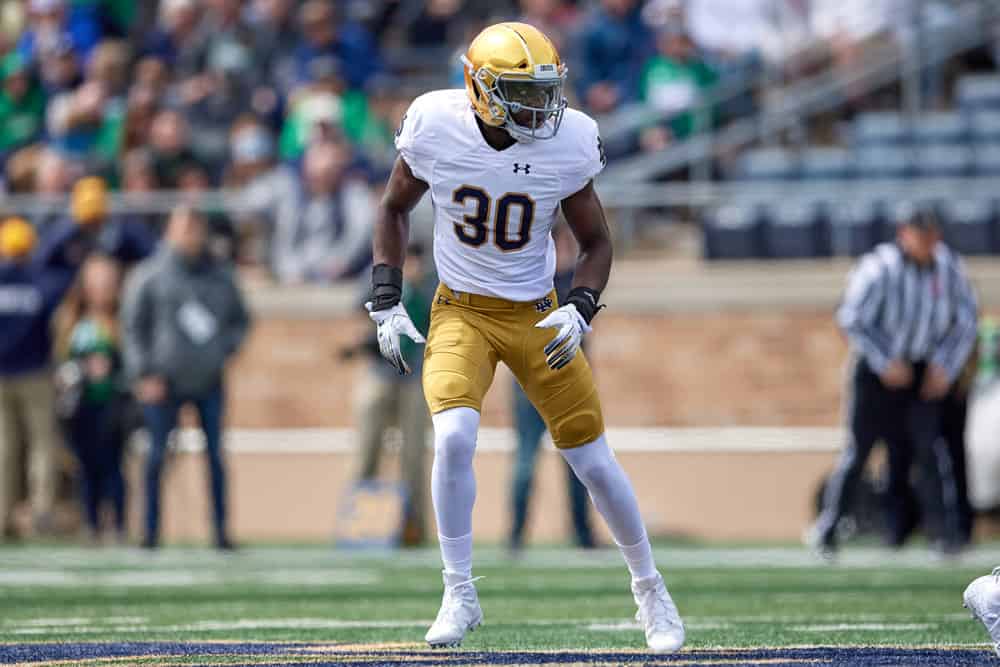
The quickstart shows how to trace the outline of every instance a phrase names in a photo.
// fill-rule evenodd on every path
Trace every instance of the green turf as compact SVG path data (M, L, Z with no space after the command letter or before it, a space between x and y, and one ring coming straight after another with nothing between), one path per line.
M419 642L436 612L441 593L437 556L432 550L394 554L340 552L328 547L259 547L224 556L202 549L165 549L156 555L129 549L95 550L32 546L0 548L0 641L286 640L360 643ZM838 566L823 566L799 548L717 548L680 546L658 549L657 558L688 627L689 647L738 647L882 644L904 646L985 644L986 634L961 609L961 591L972 578L989 571L996 548L983 547L959 561L938 562L920 548L892 554L868 547L848 551ZM469 649L642 648L641 632L628 624L634 611L626 574L617 552L606 550L591 554L553 548L531 550L515 561L497 549L477 548L479 590L486 624L463 645Z

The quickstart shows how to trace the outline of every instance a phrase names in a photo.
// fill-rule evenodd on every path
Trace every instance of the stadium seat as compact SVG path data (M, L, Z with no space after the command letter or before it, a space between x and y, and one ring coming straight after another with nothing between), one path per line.
M828 238L824 231L821 205L817 202L790 200L766 207L763 217L762 228L763 249L766 256L772 258L809 258L829 255L829 247Z
M854 172L854 162L852 152L846 149L831 147L808 147L800 155L800 166L802 177L806 179L838 179L851 177Z
M858 256L867 252L882 240L882 230L883 224L881 206L878 202L862 200L839 201L830 206L830 240L832 253L836 255Z
M973 172L978 176L1000 176L1000 142L978 144L974 149L973 154Z
M973 111L983 109L1000 109L1000 75L966 75L958 80L956 88L956 98L961 109L965 111Z
M793 153L785 149L777 148L760 148L747 151L741 155L737 161L733 175L736 179L757 181L762 180L785 180L795 178L798 174L798 163Z
M974 160L972 149L963 145L931 145L918 148L914 155L914 165L916 173L921 176L930 177L961 177L969 174L972 169Z
M724 205L706 216L704 228L704 253L706 258L711 260L724 259L749 259L761 257L762 253L760 234L761 224L758 206L746 203Z
M969 129L970 139L976 144L984 142L993 142L1000 141L1000 110L980 110L970 114L969 119Z
M870 178L905 178L911 174L913 163L910 149L903 147L880 146L864 148L857 151L854 158L859 176Z
M943 143L947 144L960 143L966 140L968 128L966 116L957 112L933 112L919 115L912 121L911 128L913 140L918 144L932 144Z
M944 202L938 210L942 221L944 236L947 243L960 253L968 255L981 255L990 254L995 251L996 203L988 199L955 199Z
M896 112L868 112L857 115L853 126L854 142L857 147L894 145L906 144L910 137L909 127L903 114Z

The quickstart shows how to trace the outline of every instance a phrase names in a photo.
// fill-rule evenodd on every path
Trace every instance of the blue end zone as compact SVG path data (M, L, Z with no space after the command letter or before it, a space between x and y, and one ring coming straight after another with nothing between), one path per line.
M388 650L373 646L371 650L355 645L338 652L336 644L298 643L227 643L128 642L124 643L54 643L0 644L0 664L95 660L163 657L173 664L182 663L185 656L218 656L226 658L225 665L233 665L233 659L247 659L246 665L257 667L268 664L341 665L348 663L355 667L380 667L411 662L440 665L506 665L617 664L668 665L675 663L696 664L754 665L764 662L771 666L833 665L850 667L944 665L963 667L990 664L995 660L991 651L975 649L910 649L886 647L830 647L774 649L694 649L671 655L654 655L643 652L584 651L520 652L437 651L427 650ZM277 659L275 663L268 663L270 656Z

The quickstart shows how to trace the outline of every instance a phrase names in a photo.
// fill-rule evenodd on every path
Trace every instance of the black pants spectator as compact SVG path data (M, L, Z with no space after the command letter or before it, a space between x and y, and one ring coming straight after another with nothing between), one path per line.
M898 546L904 542L915 525L911 502L910 473L917 452L929 452L937 463L941 492L932 502L938 503L950 538L957 532L955 501L954 465L949 466L950 458L942 437L944 401L925 401L918 396L926 369L925 363L914 364L914 381L911 387L897 390L887 389L863 360L858 360L852 369L847 406L847 421L849 440L829 481L825 493L822 513L817 524L822 542L830 546L834 543L837 524L848 508L853 491L875 444L880 440L886 441L888 452L887 514L885 539L888 544Z
M69 422L69 438L71 446L80 464L82 502L87 526L95 537L100 531L99 516L101 501L106 499L111 501L115 529L120 538L125 536L125 501L126 491L122 468L122 462L126 439L121 412L122 401L115 399L102 403L82 402Z

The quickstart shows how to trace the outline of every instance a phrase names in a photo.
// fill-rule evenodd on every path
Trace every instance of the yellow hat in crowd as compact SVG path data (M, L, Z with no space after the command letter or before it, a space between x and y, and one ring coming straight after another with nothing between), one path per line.
M37 235L32 225L21 218L14 217L6 220L0 224L0 257L8 259L17 259L29 255L33 250L37 242Z
M72 194L71 207L71 213L73 218L78 224L87 225L99 222L108 215L108 196L106 182L101 177L88 177L79 180L74 186Z

